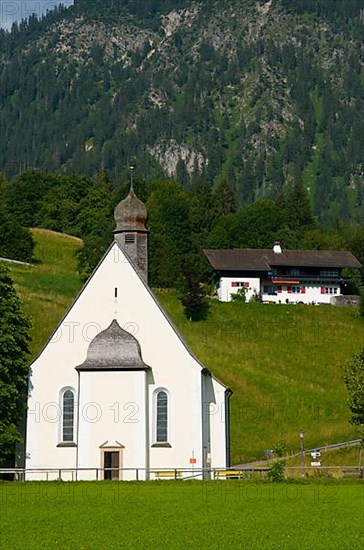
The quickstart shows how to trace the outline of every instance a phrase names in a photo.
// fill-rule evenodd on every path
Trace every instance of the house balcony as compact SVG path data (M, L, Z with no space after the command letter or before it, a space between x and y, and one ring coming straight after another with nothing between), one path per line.
M348 283L352 280L349 278L338 276L305 275L268 275L267 279L271 281L274 284L302 284L306 283L323 284L341 284Z

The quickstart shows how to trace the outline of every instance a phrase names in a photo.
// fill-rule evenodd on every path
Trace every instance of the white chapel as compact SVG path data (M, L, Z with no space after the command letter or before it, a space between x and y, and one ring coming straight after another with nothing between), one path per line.
M62 479L121 479L136 479L136 469L138 479L154 479L156 473L176 469L224 468L229 466L229 399L232 392L211 374L190 351L162 309L148 286L148 249L147 210L132 189L127 197L115 209L116 226L113 243L44 348L31 366L26 433L26 459L27 479L46 479L44 470L48 469L47 479L58 479L57 469L62 469Z

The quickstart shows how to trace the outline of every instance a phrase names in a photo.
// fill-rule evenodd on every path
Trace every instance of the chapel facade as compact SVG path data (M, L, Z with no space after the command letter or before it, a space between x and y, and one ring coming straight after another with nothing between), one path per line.
M31 366L26 433L26 459L27 479L56 479L61 468L63 479L137 479L154 479L158 473L171 470L224 468L229 465L229 401L232 391L215 378L190 351L158 303L148 285L148 250L147 209L131 189L130 193L115 209L116 228L113 241L103 258L44 348Z

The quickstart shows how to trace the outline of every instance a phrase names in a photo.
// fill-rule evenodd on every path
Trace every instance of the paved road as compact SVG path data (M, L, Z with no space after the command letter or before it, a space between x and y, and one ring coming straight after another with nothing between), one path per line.
M32 266L32 264L25 262L15 260L6 258L0 257L0 262L4 262L11 263L19 265Z

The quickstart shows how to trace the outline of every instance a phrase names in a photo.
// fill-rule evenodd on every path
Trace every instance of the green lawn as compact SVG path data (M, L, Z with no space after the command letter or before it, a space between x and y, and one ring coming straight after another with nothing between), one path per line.
M0 544L1 549L34 550L59 548L64 549L150 549L163 548L275 550L340 550L360 548L363 541L363 484L351 482L343 483L332 482L267 484L229 480L205 482L169 482L165 481L132 483L101 482L87 483L0 483L1 509L0 523L1 527Z
M283 438L289 451L299 451L299 432L302 427L305 431L305 447L310 448L357 438L359 433L349 423L349 414L341 365L364 346L364 324L356 308L336 308L328 306L307 306L222 303L212 300L208 321L191 323L185 317L175 292L156 291L156 296L195 354L215 375L234 390L231 406L232 461L238 463L264 458L264 449L271 449ZM33 231L37 243L36 256L42 262L32 267L12 266L11 272L27 313L33 322L32 357L37 354L82 286L82 282L77 274L74 253L81 245L81 240L72 237L38 229ZM353 456L353 465L357 465L357 459Z

